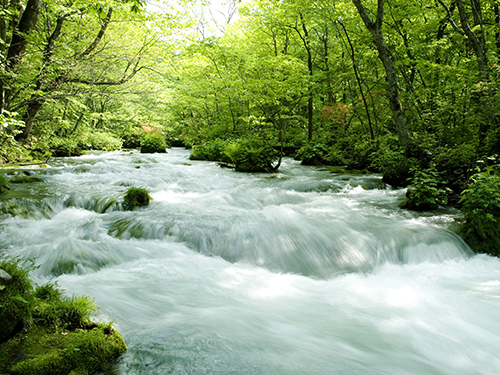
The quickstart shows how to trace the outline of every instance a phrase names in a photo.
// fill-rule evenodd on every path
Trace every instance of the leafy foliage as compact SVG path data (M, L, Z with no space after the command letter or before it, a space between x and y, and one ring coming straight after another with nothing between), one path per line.
M148 132L141 140L141 153L166 153L167 143L166 145L165 137L161 134L153 132Z
M463 204L462 212L466 221L461 228L461 234L464 239L475 251L500 256L500 166L497 165L489 167L475 174L471 178L471 183L467 189L463 191L461 201Z
M226 155L225 150L229 142L225 140L221 139L216 139L210 142L205 142L194 146L192 151L190 155L190 160L199 160L214 161L231 162L230 158Z
M327 158L327 147L323 144L312 144L308 143L299 149L295 157L296 160L301 160L301 165L324 165L328 163Z
M249 139L242 139L233 141L228 144L225 149L225 154L235 166L235 170L241 172L272 172L273 168L272 164L277 158L277 152L269 145L263 144L261 140L254 138Z
M425 170L412 171L413 175L410 179L410 183L408 187L407 194L408 199L404 202L403 207L408 209L419 210L430 210L438 208L439 205L446 205L448 202L447 194L452 190L446 187L438 172L433 168Z

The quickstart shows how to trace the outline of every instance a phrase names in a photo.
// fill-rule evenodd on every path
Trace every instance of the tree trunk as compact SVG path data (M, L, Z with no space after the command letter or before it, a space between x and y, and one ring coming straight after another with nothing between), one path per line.
M371 20L360 0L352 0L365 25L372 35L373 41L376 47L385 70L387 83L387 96L392 113L400 145L407 153L409 148L411 140L407 126L407 120L404 109L400 103L396 69L388 48L385 42L382 32L382 24L384 13L384 0L378 0L377 12L375 23Z
M22 120L24 121L25 125L22 132L16 136L16 140L21 141L27 140L31 132L35 118L37 114L44 104L44 100L40 99L41 100L35 100L29 104L24 115Z
M28 42L27 36L36 26L43 4L43 0L28 0L28 2L20 20L16 30L14 30L12 40L7 53L7 65L9 69L13 69L19 64L26 49Z
M307 53L307 62L310 80L308 91L309 91L308 96L308 142L312 141L313 129L313 93L312 89L313 71L312 51L311 48L309 34L302 15L303 14L299 13L302 29L305 35L303 35L296 29L299 35L302 40Z

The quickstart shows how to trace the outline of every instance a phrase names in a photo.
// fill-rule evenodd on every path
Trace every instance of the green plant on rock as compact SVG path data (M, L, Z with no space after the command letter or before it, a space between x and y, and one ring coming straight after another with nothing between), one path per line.
M228 145L228 141L221 139L215 139L214 141L202 143L193 147L193 150L190 155L190 160L220 161L223 162L230 162L230 160L225 153L225 149Z
M148 132L141 140L141 153L166 153L167 144L163 135L156 132Z
M142 127L134 127L127 129L120 134L123 144L123 148L140 148L141 144L141 140L144 136L146 132L145 131Z
M315 166L324 165L328 163L326 159L327 153L327 149L324 144L320 143L313 144L309 143L300 148L297 153L295 157L296 160L301 160L301 165L313 165Z
M10 189L7 183L7 179L5 175L2 173L0 173L0 194L5 192L9 190L11 190Z
M82 143L90 145L90 149L94 150L111 151L117 150L121 149L122 145L122 141L118 138L111 134L106 132L97 132L93 133L87 134L85 138L80 142Z
M461 201L463 204L462 211L465 221L460 230L460 234L473 250L477 252L500 256L500 165L487 167L484 171L480 171L471 177L471 183L468 188L463 191Z
M33 260L27 263L19 258L9 259L5 258L0 261L0 373L20 375L53 375L88 374L103 370L115 359L126 351L126 345L119 333L112 328L111 324L95 324L90 319L91 315L97 308L94 301L87 296L79 297L65 297L55 283L50 283L34 288L28 274L35 268Z
M36 323L41 326L51 327L55 328L62 327L69 329L74 328L83 328L92 325L90 317L93 312L97 311L97 307L94 300L87 296L75 296L69 297L63 296L56 284L49 283L42 286L37 287L35 291L35 297L37 297L39 302L33 314L33 318Z
M452 190L446 187L444 182L434 167L426 170L413 170L413 176L410 180L410 184L407 191L407 200L402 204L402 208L414 210L430 210L438 208L438 206L448 204L448 195Z
M132 187L128 189L128 190L124 197L123 207L127 210L132 210L136 207L145 206L149 205L150 201L152 198L147 190L143 188Z
M278 157L278 153L271 146L264 144L258 138L252 138L250 139L242 139L231 142L225 147L225 153L227 156L235 166L235 170L241 172L271 172L274 170L272 164Z
M34 269L34 261L28 261L28 265L24 267L21 266L21 260L17 258L12 259L4 259L0 261L0 271L7 274L0 285L0 342L18 331L31 325L32 321L32 312L34 303L33 286L31 279L28 278L29 273Z
M409 158L405 156L403 151L399 149L394 150L394 149L382 145L375 154L375 159L371 165L382 173L383 177L382 181L395 187L407 186L412 176L412 170L416 170L418 167L418 161L413 158Z

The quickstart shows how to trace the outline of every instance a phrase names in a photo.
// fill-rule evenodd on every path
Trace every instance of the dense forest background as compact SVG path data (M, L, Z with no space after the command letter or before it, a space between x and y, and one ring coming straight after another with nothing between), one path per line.
M113 150L123 147L164 150L166 144L193 148L192 159L217 160L234 166L238 171L277 171L282 154L294 156L305 164L334 166L382 173L384 181L395 187L408 186L406 209L430 209L449 203L461 206L466 219L461 234L476 250L497 254L500 248L500 197L497 158L500 148L500 97L499 92L500 2L479 0L365 1L251 0L228 4L226 16L207 24L208 14L194 11L200 5L193 2L163 3L153 7L140 0L105 0L91 3L79 0L2 0L0 19L1 56L0 93L0 154L3 163L43 161L50 157L76 155L90 149Z

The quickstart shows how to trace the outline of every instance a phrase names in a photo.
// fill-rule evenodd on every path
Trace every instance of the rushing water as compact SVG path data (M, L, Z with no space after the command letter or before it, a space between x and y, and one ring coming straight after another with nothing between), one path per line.
M35 278L39 284L55 278L68 294L91 295L101 308L97 320L113 320L130 348L108 374L399 374L500 374L500 260L482 255L473 257L468 247L449 229L458 212L450 210L418 214L398 209L405 190L384 189L379 176L336 176L286 159L278 175L244 174L220 168L214 163L188 161L189 150L174 149L164 156L117 152L62 159L49 168L35 172L44 182L16 186L0 204L0 250L10 255L36 258L39 265ZM130 212L121 210L121 199L129 186L147 187L154 199L149 206Z

